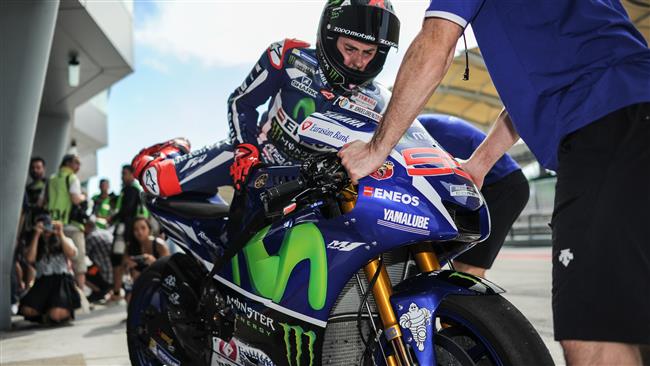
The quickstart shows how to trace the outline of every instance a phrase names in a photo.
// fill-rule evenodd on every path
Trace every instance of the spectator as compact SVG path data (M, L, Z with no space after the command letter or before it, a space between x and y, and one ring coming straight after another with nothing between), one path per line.
M113 279L113 269L111 261L113 234L109 231L96 226L94 217L92 217L85 223L85 228L87 255L94 264L88 269L86 285L94 291L88 298L89 302L94 302L103 299L112 287Z
M43 192L47 182L45 166L45 161L39 157L33 157L30 161L29 170L29 174L31 181L25 186L23 232L31 232L34 222L34 218L44 213L43 200Z
M75 286L74 279L68 265L68 259L76 258L77 250L71 239L65 236L62 223L57 221L52 222L49 216L44 215L37 220L34 232L26 257L30 263L35 263L36 271L36 280L33 286L22 299L20 303L20 314L24 316L26 320L42 322L46 319L56 323L62 322L74 317L74 309L81 307L79 294Z
M85 285L85 275L86 271L85 256L85 241L83 229L83 224L85 213L82 207L87 199L82 192L80 182L76 175L81 165L79 157L73 154L69 154L64 156L58 172L50 177L47 184L46 196L47 208L53 220L58 220L64 224L65 235L72 239L77 249L77 255L73 260L73 267L78 287L83 289Z
M93 207L92 214L95 215L96 219L95 225L101 229L108 229L108 221L112 214L116 206L117 200L117 196L113 193L109 191L109 181L106 179L101 179L99 183L100 193L92 197Z
M159 258L170 255L170 252L165 242L161 239L153 236L151 224L148 219L142 216L138 216L133 223L133 240L129 243L125 259L126 265L130 272L133 281L136 281L140 274L145 269Z
M126 247L131 240L133 235L133 221L137 215L141 215L148 216L148 212L140 200L140 193L142 189L134 176L134 168L130 165L124 165L122 168L122 182L123 186L122 191L117 201L117 208L118 212L109 220L109 224L115 225L112 261L114 278L113 281L113 293L110 298L117 301L121 296L122 279L123 273L122 263Z
M43 194L47 181L45 174L45 161L39 157L33 157L30 161L29 170L30 182L26 185L25 190L23 208L20 219L17 244L14 252L15 276L15 287L12 292L12 300L17 302L19 294L23 291L27 289L34 279L35 272L33 267L29 265L25 259L25 254L28 244L33 236L34 218L46 212L43 203Z

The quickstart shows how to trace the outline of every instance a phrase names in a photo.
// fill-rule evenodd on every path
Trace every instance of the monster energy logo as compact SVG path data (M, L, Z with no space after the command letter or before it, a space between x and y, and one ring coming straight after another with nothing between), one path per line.
M294 366L303 366L301 362L303 338L306 338L309 360L308 366L312 366L314 362L314 346L316 338L314 331L309 331L305 332L301 326L293 326L283 323L278 323L282 326L284 334L284 342L285 342L287 358L289 366L296 365ZM292 361L292 341L295 341L295 364Z
M293 270L299 263L305 260L309 260L309 269L308 300L311 307L315 310L319 310L324 307L327 293L327 260L324 239L319 229L312 223L307 223L290 228L286 233L277 255L269 255L263 241L270 229L269 225L256 234L246 245L243 249L243 253L246 260L249 278L255 291L262 296L269 299L278 304L284 295L288 282ZM232 258L233 280L239 286L241 281L240 277L238 255Z

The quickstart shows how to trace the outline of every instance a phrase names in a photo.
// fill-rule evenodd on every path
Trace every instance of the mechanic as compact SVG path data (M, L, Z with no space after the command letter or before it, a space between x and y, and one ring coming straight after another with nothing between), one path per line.
M471 24L489 73L505 106L485 140L463 166L479 187L492 165L521 137L544 167L556 171L558 176L553 217L553 306L555 339L561 342L568 365L641 364L640 344L650 344L650 249L645 229L650 221L647 208L650 204L650 96L650 51L644 38L634 26L619 1L565 1L530 0L524 2L472 0L431 0L419 33L406 53L394 86L392 98L379 128L369 143L355 141L343 147L339 154L352 179L357 180L378 168L423 107L449 69L457 42L467 26ZM621 263L613 270L612 263Z
M481 191L490 213L491 228L489 237L485 240L454 259L454 269L485 278L486 269L490 269L507 236L510 229L528 202L529 196L529 183L518 165L508 154L504 154L496 163L488 173ZM417 118L430 135L443 146L446 151L456 158L467 159L486 137L482 131L468 122L454 116L439 114L424 114Z

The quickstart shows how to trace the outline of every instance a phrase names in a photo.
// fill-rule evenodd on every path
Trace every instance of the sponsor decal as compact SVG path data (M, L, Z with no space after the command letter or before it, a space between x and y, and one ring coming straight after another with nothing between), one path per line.
M320 92L327 100L331 100L335 98L335 94L330 91L325 89L321 89Z
M404 204L407 205L411 205L415 207L419 206L420 202L420 197L410 195L406 193L398 192L380 188L365 186L363 190L363 196L370 197L382 199Z
M313 124L313 122L311 121L306 121L302 124L301 128L303 131L309 129Z
M294 107L292 112L292 116L294 120L303 120L313 113L315 112L316 108L315 104L314 99L310 98L303 98L298 101Z
M316 335L314 331L309 331L305 332L301 326L294 325L290 325L283 323L278 323L282 326L284 334L284 340L286 348L287 361L290 366L313 366L315 360L314 349L316 339Z
M207 158L207 154L203 154L203 155L195 157L189 160L188 161L180 171L179 173L182 173L189 169L198 165L202 163Z
M376 100L360 92L355 94L350 97L352 101L353 101L364 107L374 110L377 104Z
M291 53L307 62L311 63L313 66L317 66L318 64L317 60L307 52L304 52L297 48L293 48Z
M372 41L373 43L376 39L374 36L351 30L337 26L335 26L333 30L334 32L362 39L368 41Z
M236 310L236 316L239 321L250 328L263 334L269 336L271 335L271 331L275 331L274 320L271 318L261 313L249 306L246 302L241 300L238 298L227 295L226 301L230 307Z
M473 186L463 185L450 185L449 188L451 197L452 196L464 196L478 198L480 197Z
M164 279L163 283L164 287L171 290L175 288L176 286L176 280L175 276L171 275L169 275Z
M240 355L246 365L251 364L249 365L269 366L273 366L275 365L271 359L262 351L256 348L246 346L244 347L240 347Z
M382 180L389 179L393 176L394 172L394 166L393 162L389 161L386 161L378 170L370 174L370 178L371 177L377 180Z
M328 249L332 249L340 251L348 252L353 250L359 247L359 246L366 245L366 243L364 242L358 242L342 241L334 240L328 244L327 247Z
M365 125L366 125L366 123L345 115L330 111L326 111L324 115L333 119L339 122L340 122L359 128Z
M420 147L416 148L410 148L402 150L401 153L407 166L407 173L411 176L435 176L455 174L463 177L471 181L471 177L465 172L461 170L460 165L452 156L440 148L432 147Z
M388 46L397 48L399 46L395 43L382 38L380 38L379 41L380 44L386 45Z
M145 171L144 178L144 184L148 192L149 192L157 196L160 194L160 189L158 183L157 172L156 168L152 166Z
M270 225L261 230L246 244L241 252L246 258L245 262L249 265L248 272L250 281L257 294L279 304L284 295L290 277L295 267L304 260L308 260L309 266L309 276L308 303L312 309L319 310L324 307L327 294L328 266L324 239L318 227L312 223L305 223L291 228L286 231L281 247L276 255L269 255L264 244L264 239L270 229ZM239 269L239 253L232 258L233 279L236 285L241 285Z
M259 189L265 186L267 182L268 178L268 174L264 173L257 178L254 183L254 187L257 189Z
M152 338L150 338L149 345L149 349L153 355L165 364L171 366L180 366L180 362L174 357L166 350L162 347Z
M426 308L420 308L416 303L411 303L409 307L409 311L403 314L400 318L399 324L404 329L408 329L411 333L413 341L415 341L417 348L420 352L424 351L428 334L427 325L431 325L431 312Z
M422 216L389 209L384 209L384 219L378 219L377 224L397 230L423 235L429 236L431 231L428 230L429 221L429 217Z
M295 55L290 55L288 59L289 64L294 65L292 66L304 73L310 75L314 75L316 71L312 66L294 56Z
M168 300L173 304L175 305L179 305L180 303L180 296L178 293L174 292L168 296Z
M317 124L311 120L307 120L303 122L301 127L302 131L308 131L315 134L320 135L321 140L328 142L331 140L339 140L336 142L341 142L345 143L349 142L350 135L335 129L331 129L327 127L322 127Z
M574 254L572 253L570 248L566 249L562 249L559 254L558 256L558 260L566 267L568 267L569 263L574 259Z
M251 365L274 366L275 364L268 355L267 355L261 350L246 344L236 338L232 338L229 342L227 342L217 337L213 337L213 345L212 349L215 351L212 365Z
M338 103L341 108L366 117L378 122L382 119L382 115L364 107L352 102L346 97L340 97Z
M267 162L272 163L278 164L279 165L283 165L286 163L286 159L274 145L270 144L265 144L262 150Z
M311 88L312 80L312 79L306 76L301 76L300 80L294 79L291 82L291 86L299 90L312 97L312 98L316 98L318 92L314 89Z

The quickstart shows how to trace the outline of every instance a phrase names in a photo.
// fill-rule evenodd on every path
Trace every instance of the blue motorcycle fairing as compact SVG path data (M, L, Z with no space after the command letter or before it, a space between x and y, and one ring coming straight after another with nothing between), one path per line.
M403 281L394 287L394 292L391 298L391 303L396 314L406 342L412 347L419 364L424 365L436 365L435 350L433 339L436 313L440 304L446 296L455 295L475 296L482 295L493 295L506 292L500 287L485 279L468 274L449 270L443 270L419 274Z

